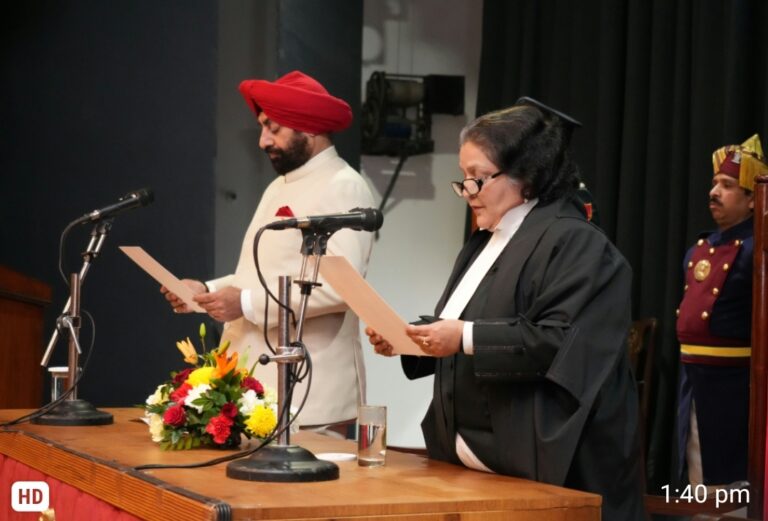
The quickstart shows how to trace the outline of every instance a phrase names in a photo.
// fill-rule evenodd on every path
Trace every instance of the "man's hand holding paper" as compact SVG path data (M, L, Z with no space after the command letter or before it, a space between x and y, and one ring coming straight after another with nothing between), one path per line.
M171 302L176 312L206 312L193 299L195 294L206 291L205 285L198 282L199 286L190 283L189 279L181 281L139 246L121 246L118 248L154 279L161 284L161 291L166 294L166 298Z
M161 285L160 290L170 304L175 313L190 313L194 311L186 303L183 299L163 285ZM207 289L203 283L199 281L191 279L182 279L179 281L191 290L193 300L197 295L206 293Z

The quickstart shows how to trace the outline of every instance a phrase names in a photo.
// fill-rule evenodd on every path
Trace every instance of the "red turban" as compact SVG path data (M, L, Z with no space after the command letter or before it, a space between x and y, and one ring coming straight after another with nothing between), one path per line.
M264 80L245 80L240 83L239 90L246 102L257 115L262 111L272 120L280 125L299 131L315 134L321 134L340 131L348 127L352 121L352 112L350 106L344 101L329 94L327 90L316 80L298 71L293 71L272 82Z
M759 135L755 134L740 145L729 145L716 150L712 155L714 175L721 173L737 179L741 187L754 192L755 180L757 176L768 175L768 164L763 153Z

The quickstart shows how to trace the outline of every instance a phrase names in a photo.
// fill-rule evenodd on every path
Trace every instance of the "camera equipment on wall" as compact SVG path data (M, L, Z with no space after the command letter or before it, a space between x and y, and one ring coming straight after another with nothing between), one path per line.
M382 199L379 210L383 210L405 161L409 156L434 152L434 142L431 137L432 114L460 115L464 113L464 76L392 74L377 70L371 74L366 86L366 99L362 108L362 153L369 155L383 155L399 157L398 164Z

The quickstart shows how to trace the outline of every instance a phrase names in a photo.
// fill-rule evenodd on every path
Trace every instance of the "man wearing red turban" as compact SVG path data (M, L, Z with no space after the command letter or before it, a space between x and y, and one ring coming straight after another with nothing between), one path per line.
M712 187L709 194L709 208L718 230L701 234L696 244L687 252L684 263L685 279L684 295L677 313L677 336L681 346L680 394L678 410L678 439L681 461L686 464L689 483L693 488L707 486L712 491L718 487L747 479L747 463L750 347L751 343L754 184L756 176L768 174L768 169L758 135L754 135L742 144L723 147L712 153L713 169Z
M239 90L261 126L259 146L269 157L278 176L266 189L244 238L240 258L234 274L206 282L184 279L197 295L193 298L216 320L225 322L223 340L230 340L234 349L242 353L250 348L249 360L254 361L267 350L264 339L265 292L258 280L252 249L256 232L265 225L283 217L342 213L356 207L373 207L373 197L364 179L339 156L332 142L331 134L345 129L352 123L352 111L346 102L333 96L316 80L298 71L293 71L272 82L259 79L240 82ZM357 405L364 394L364 373L357 318L327 283L313 290L307 312L303 340L311 354L314 371L311 393L298 420L304 426L315 425L344 424L356 418ZM297 230L270 231L263 233L259 249L260 268L273 294L277 294L278 276L287 275L298 281L301 268L301 233ZM361 273L365 273L372 245L372 233L341 229L330 237L327 251L328 255L344 255ZM255 377L276 389L277 371L274 363L257 369ZM270 343L276 347L277 305L268 306ZM188 312L186 305L170 292L165 294L176 312ZM303 397L306 388L303 382L294 389L294 405ZM296 309L301 294L294 289L292 306Z
M325 134L346 129L352 123L352 113L348 104L341 99L331 96L321 84L312 78L298 71L293 71L273 82L262 80L244 80L239 87L240 92L257 117L263 111L272 120L283 126L302 132L313 134Z

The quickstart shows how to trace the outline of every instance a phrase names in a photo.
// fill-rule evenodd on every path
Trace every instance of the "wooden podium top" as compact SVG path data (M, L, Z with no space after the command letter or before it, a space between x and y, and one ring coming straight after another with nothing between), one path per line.
M132 467L147 464L174 464L200 462L228 454L221 450L162 451L151 441L146 425L136 420L141 414L140 409L104 409L114 414L115 423L107 426L65 427L24 424L0 432L0 452L142 518L200 520L231 519L319 520L328 519L437 521L442 520L460 520L591 521L600 519L600 496L520 479L483 473L405 453L388 450L386 467L360 468L355 461L339 461L340 479L332 481L307 483L271 483L234 480L226 477L226 464L193 469L169 469L137 471ZM302 431L290 441L314 452L355 452L355 443ZM22 410L0 410L0 421L11 420L26 412Z

